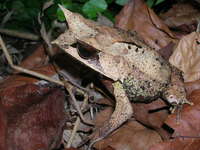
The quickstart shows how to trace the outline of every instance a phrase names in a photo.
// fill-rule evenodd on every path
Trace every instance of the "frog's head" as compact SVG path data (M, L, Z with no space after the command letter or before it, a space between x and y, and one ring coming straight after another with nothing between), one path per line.
M97 72L114 81L117 81L120 77L121 75L119 71L119 68L124 68L122 67L124 64L123 59L120 57L115 56L102 52L96 51L95 53L90 50L90 54L86 54L84 53L88 50L85 49L81 50L81 45L77 45L77 47L75 48L64 43L60 43L60 42L56 40L52 43L55 44L60 48L65 51L64 52L88 67ZM58 43L60 44L57 44Z
M181 87L177 85L173 84L171 84L168 88L163 94L163 95L167 102L169 102L172 106L172 112L178 107L183 105L184 104L188 104L192 105L192 102L189 102L186 97L186 93L184 87Z

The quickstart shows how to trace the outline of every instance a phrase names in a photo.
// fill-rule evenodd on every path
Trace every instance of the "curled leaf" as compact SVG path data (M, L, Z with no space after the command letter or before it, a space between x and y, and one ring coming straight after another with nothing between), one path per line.
M184 72L184 78L185 82L189 82L193 81L198 80L200 79L200 41L200 34L196 32L194 32L190 34L183 37L178 44L178 45L169 60L171 64L172 64Z
M176 42L176 41L173 34L172 33L159 17L154 13L152 9L149 8L143 0L130 0L124 7L121 12L117 15L116 20L116 24L114 25L125 30L127 30L136 31L144 40L149 46L158 50L163 47L164 47L171 42Z

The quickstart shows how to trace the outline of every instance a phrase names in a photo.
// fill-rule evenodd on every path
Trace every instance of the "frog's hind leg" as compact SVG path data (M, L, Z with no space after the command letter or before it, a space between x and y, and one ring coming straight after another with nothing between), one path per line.
M133 113L132 107L130 102L129 101L128 97L127 97L125 92L123 88L121 83L120 82L116 82L113 84L114 88L114 93L116 101L116 104L115 109L112 115L111 114L110 120L106 121L102 127L98 129L94 132L94 136L92 138L90 142L90 144L88 149L91 149L92 145L96 143L97 141L101 140L116 129L131 117Z

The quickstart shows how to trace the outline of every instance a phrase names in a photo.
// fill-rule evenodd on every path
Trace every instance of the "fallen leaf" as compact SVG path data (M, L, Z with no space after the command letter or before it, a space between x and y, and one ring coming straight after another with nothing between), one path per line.
M195 104L191 106L189 105L185 105L180 114L180 118L177 123L177 113L169 115L168 119L166 120L166 124L172 128L174 129L174 131L173 136L176 137L182 136L189 137L199 137L200 139L200 125L199 127L200 121L200 114L199 116L200 110L200 100L199 102L200 96L200 90L196 90L192 92L192 93L188 98L190 101L194 103Z
M185 81L185 86L187 93L187 95L189 95L195 90L200 89L200 80L196 80L198 81L186 82Z
M143 0L130 0L124 7L121 12L117 15L116 20L115 26L123 29L126 30L136 31L144 40L146 44L155 49L158 50L164 47L171 42L176 42L175 38L173 34L158 16L149 8Z
M190 34L183 37L178 44L174 52L171 56L169 60L171 64L175 66L184 72L184 81L187 82L195 81L200 79L200 49L199 45L200 39L200 34L196 32L194 32Z
M107 147L102 150L116 150L110 146Z
M42 66L47 65L48 61L48 56L45 52L44 47L43 45L39 45L35 50L30 56L26 57L26 59L22 61L22 64L21 62L20 66L28 69L41 67Z
M64 149L66 150L79 150L77 148L71 147L69 148Z
M135 119L148 126L154 128L161 128L161 127L169 114L168 115L168 110L166 109L167 105L163 100L159 99L148 104L140 103L134 103L132 104L134 112L134 115Z
M199 150L200 144L200 140L198 139L192 139L176 138L178 139L174 139L169 141L163 142L156 144L149 149L150 150Z
M188 3L179 3L174 5L173 6L173 7L167 11L167 12L160 15L161 18L167 26L174 29L183 31L187 33L189 33L195 31L197 26L198 21L200 18L200 14L199 10L194 8L193 6Z
M104 139L98 142L94 145L96 149L100 149L98 150L104 149L109 146L116 150L120 150L122 149L127 150L131 149L144 150L148 150L148 148L152 145L161 141L162 141L161 138L158 133L157 133L153 130L148 129L136 121L132 121L130 120L123 125L113 133ZM112 109L108 108L98 114L96 122L97 126L101 126L101 125L104 121L108 119L112 112Z
M8 87L14 87L12 88L17 87L21 85L31 84L32 83L36 83L40 82L40 79L37 79L37 78L24 75L23 75L19 73L11 76L6 77L3 81L3 82L0 83L0 91L5 88ZM46 65L48 66L44 66L40 68L35 69L31 69L34 71L50 76L52 76L56 74L55 69L52 65Z
M168 111L168 107L166 103L162 100L160 99L158 99L152 102L147 104L141 103L134 103L132 104L134 112L134 118L141 123L146 126L150 127L159 133L159 134L162 138L163 139L169 139L171 136L171 134L163 128L163 124L167 118L169 114Z
M60 89L45 87L41 87L37 85L31 84L15 87L8 87L1 90L0 95L1 99L0 110L0 116L1 126L0 131L2 134L0 135L1 143L0 148L3 148L5 150L14 150L18 149L23 150L46 149L50 149L57 148L60 144L62 136L62 129L64 125L65 121L64 102L64 93Z

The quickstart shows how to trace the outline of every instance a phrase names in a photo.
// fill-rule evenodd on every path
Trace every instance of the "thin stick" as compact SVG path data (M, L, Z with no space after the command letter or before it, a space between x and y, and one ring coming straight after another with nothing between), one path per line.
M7 49L2 39L1 34L0 37L0 44L7 60L9 65L14 69L16 70L27 74L41 79L46 80L50 82L52 82L62 86L64 86L64 82L63 84L61 81L57 80L55 80L47 76L40 73L35 72L21 67L17 66L13 64L12 59L9 54Z
M76 133L79 127L80 124L80 120L81 121L79 117L77 117L74 127L69 140L68 141L66 148L70 148L74 139ZM82 110L87 106L88 100L88 95L85 94L83 103L81 109Z
M10 11L4 16L0 25L1 29L8 21L8 19L9 21L11 17L14 12L14 9L13 9Z
M0 33L8 35L14 37L18 37L19 38L31 40L36 41L40 39L41 38L37 35L32 33L25 32L14 30L8 29L0 28Z
M74 87L66 81L63 81L66 89L69 93L69 94L72 99L74 106L78 113L80 117L80 118L83 122L84 123L88 125L93 125L93 124L89 122L85 119L81 110L82 110L79 106L77 102L75 97L74 96L73 92L72 92Z

